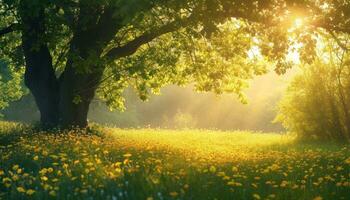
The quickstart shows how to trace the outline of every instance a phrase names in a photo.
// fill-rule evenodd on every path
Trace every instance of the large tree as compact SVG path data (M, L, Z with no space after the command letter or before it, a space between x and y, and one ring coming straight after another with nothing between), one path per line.
M348 48L342 42L341 34L350 34L349 5L346 1L313 0L132 0L0 0L0 59L13 69L25 66L24 82L33 95L40 111L42 125L55 126L86 126L89 106L96 93L111 106L121 106L121 93L124 88L131 85L138 91L141 98L145 99L150 90L157 92L161 86L171 83L180 85L189 82L195 82L197 91L214 91L219 94L227 92L236 93L243 102L242 90L246 85L246 80L267 71L262 61L275 66L277 72L282 73L290 66L287 56L294 44L299 43L302 61L312 62L316 43L315 37L320 28L333 36L343 48ZM292 24L300 17L307 22L302 31ZM290 39L294 33L295 39Z

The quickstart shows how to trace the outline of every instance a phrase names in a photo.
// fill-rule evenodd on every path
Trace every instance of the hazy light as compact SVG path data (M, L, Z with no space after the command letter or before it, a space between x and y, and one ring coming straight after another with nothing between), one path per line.
M304 20L301 18L296 18L294 22L294 27L297 28L301 28L304 24Z

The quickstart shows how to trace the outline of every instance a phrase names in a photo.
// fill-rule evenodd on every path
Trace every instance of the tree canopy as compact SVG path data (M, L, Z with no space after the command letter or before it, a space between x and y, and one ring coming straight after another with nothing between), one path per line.
M25 68L24 76L26 85L33 94L41 113L41 121L45 124L54 124L86 126L86 118L89 105L96 93L113 108L122 107L123 100L121 94L126 87L131 86L137 90L141 99L146 99L150 91L158 92L161 87L169 83L181 85L194 81L196 90L201 91L211 91L218 94L227 93L236 93L241 101L245 101L242 91L247 85L247 80L254 76L266 73L268 67L272 66L278 74L284 73L293 64L288 55L294 51L299 51L301 63L312 63L316 58L317 39L323 35L330 35L342 49L348 49L342 37L350 33L350 3L342 0L186 0L73 0L0 0L0 59L11 69L22 73L21 69Z

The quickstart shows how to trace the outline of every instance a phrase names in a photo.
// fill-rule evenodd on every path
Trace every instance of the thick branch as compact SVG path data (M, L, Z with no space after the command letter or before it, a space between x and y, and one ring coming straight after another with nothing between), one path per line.
M137 51L139 47L145 44L150 42L156 38L163 35L177 30L190 24L191 19L190 17L179 21L175 21L149 32L147 32L124 45L124 46L113 48L104 56L111 60L116 59L123 57L129 56L133 54Z
M9 26L2 29L0 29L0 37L1 37L6 34L10 33L16 30L16 25L18 24L13 24L9 25Z

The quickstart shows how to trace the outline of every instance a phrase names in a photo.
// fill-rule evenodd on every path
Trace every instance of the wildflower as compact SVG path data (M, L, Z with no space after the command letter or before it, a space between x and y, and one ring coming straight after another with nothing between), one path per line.
M350 157L346 159L345 162L345 163L350 165Z
M12 180L15 181L19 180L19 176L15 174L15 175L12 176Z
M42 176L41 179L43 181L47 181L49 179L45 176Z
M2 170L0 170L0 176L4 175L4 171Z
M19 168L19 165L15 165L11 168L15 171Z
M340 171L344 169L340 166L339 166L335 169L338 171Z
M128 158L132 156L132 154L128 153L127 153L122 156Z
M253 194L253 198L259 200L261 199L260 195L256 194Z
M153 197L147 197L147 199L145 200L153 200Z
M87 189L84 189L80 190L80 193L85 194L89 193L88 192L88 190Z
M215 173L216 171L216 167L215 166L211 166L209 169L210 172Z
M286 181L282 181L280 185L280 187L286 187L288 184L288 182Z
M37 161L39 157L37 155L32 158L34 159L32 160Z
M237 172L238 170L238 168L234 166L232 168L232 172Z
M170 196L174 197L178 196L178 193L176 192L170 192L170 194L169 192Z
M26 191L26 194L30 196L34 194L35 192L35 190L29 189Z
M314 200L320 200L324 199L320 196L318 196L313 199Z
M21 193L25 193L26 192L24 188L22 187L17 187L17 191Z

